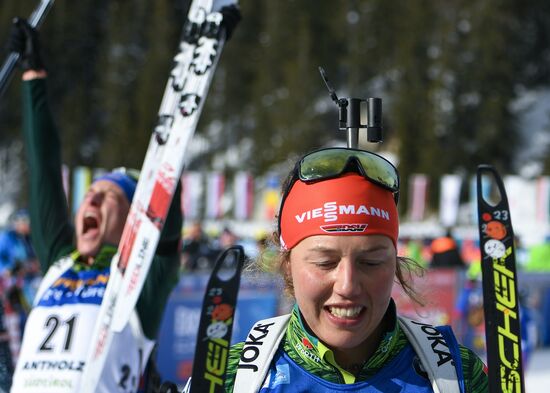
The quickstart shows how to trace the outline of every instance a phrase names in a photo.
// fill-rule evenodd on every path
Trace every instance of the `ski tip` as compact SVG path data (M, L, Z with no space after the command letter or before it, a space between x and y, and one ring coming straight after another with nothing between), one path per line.
M239 245L234 245L230 247L229 247L225 250L222 253L218 258L217 264L222 263L220 262L227 259L232 260L236 260L239 262L245 258L245 255L243 246Z
M216 277L223 281L228 281L239 277L245 260L245 255L244 248L239 245L234 245L226 249L218 256L212 272L212 277ZM219 274L223 272L223 274Z
M477 192L478 204L484 204L485 209L498 207L503 208L503 206L508 204L506 190L502 179L497 170L491 165L479 165L477 169Z

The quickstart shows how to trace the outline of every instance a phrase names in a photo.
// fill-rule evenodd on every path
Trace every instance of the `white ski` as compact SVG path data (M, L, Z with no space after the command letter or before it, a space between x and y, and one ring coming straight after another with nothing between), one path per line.
M118 251L111 266L111 274L102 303L81 382L81 393L94 393L99 381L114 333L122 331L127 324L134 309L143 286L156 249L163 225L185 162L185 150L195 131L214 72L225 41L225 32L221 26L222 14L213 10L213 0L194 0L191 4L178 54L174 59L174 66L170 74L160 108L158 123L152 135Z

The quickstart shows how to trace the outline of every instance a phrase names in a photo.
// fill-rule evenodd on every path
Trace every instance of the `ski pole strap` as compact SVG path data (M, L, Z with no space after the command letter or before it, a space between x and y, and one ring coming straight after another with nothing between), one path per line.
M452 356L456 372L460 390L461 393L466 393L465 384L462 364L462 360L458 343L456 338L450 326L444 325L446 326L439 326L436 328L440 331L448 345Z
M479 165L477 173L477 188L478 220L480 243L484 312L486 337L489 389L491 393L511 392L516 393L525 392L525 387L521 354L521 334L520 330L518 288L514 247L514 237L509 206L503 182L497 171L491 165ZM491 202L486 199L489 194L495 195L494 200L499 202Z
M271 362L286 331L286 327L290 318L290 314L285 315L263 320L256 322L250 331L244 344L241 354L234 385L233 391L240 393L255 393L259 391L269 370Z
M456 358L461 358L456 340L448 341L439 329L431 325L404 318L399 315L398 320L400 325L419 358L427 373L432 384L433 391L436 393L464 393L461 387L457 373L458 364L456 362Z

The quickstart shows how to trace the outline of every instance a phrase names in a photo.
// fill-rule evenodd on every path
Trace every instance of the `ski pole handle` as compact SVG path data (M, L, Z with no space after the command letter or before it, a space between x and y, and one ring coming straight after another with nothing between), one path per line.
M7 57L0 71L0 97L2 97L8 86L20 56L19 53L12 52ZM28 21L31 27L38 29L41 25L50 8L53 4L54 0L41 0L40 4L35 9L30 16Z

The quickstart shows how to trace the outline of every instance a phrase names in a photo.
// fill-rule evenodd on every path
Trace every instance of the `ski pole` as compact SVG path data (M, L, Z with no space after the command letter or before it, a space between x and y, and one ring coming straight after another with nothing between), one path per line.
M233 18L234 26L241 17L235 0L232 6L224 3L230 9L216 9L220 3L213 4L213 0L192 0L172 70L169 77L159 112L159 122L152 133L133 200L118 249L111 266L111 274L101 304L80 384L79 393L94 393L100 381L115 333L123 331L127 326L147 277L167 214L184 166L186 149L197 127L198 121L228 33L224 19L224 12L232 12L240 18Z
M19 53L12 52L7 57L0 71L0 97L2 97L9 84L15 68L20 56ZM53 4L54 0L41 0L40 4L35 9L30 16L28 21L31 27L38 29L41 25L50 8Z

